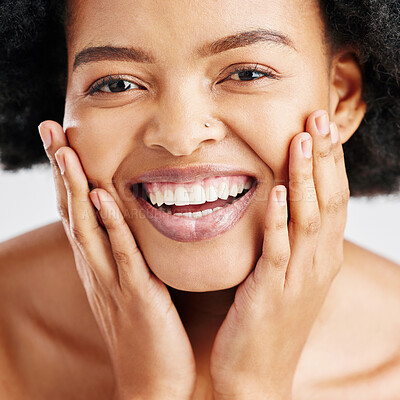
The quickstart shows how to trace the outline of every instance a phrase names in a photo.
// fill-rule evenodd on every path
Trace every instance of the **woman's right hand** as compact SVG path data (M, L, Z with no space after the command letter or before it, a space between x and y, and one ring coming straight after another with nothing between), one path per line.
M189 339L166 287L149 269L122 214L112 196L103 189L96 189L90 192L87 179L77 154L69 145L62 127L54 121L45 121L38 128L52 166L56 189L58 206L64 228L73 250L77 269L85 290L93 313L106 344L111 360L115 376L115 399L122 400L144 399L148 400L155 399L190 399L194 389L196 377L195 360ZM89 199L99 210L105 229L97 221L95 210Z

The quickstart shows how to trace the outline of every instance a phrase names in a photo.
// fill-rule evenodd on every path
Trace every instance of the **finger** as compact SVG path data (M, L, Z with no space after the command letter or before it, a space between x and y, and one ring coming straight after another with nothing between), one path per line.
M332 122L330 126L332 146L333 150L333 154L336 166L339 187L344 191L348 191L349 187L348 180L345 167L345 161L342 143L341 144L338 128L335 122Z
M95 189L89 194L98 208L101 217L106 228L111 245L112 253L117 265L120 285L122 289L127 286L131 292L132 289L140 289L140 285L148 281L152 275L138 247L130 229L127 224L117 204L111 195L103 189Z
M321 220L321 226L316 251L314 257L314 261L315 279L324 284L331 282L331 278L336 275L341 264L343 240L343 234L346 222L346 214L348 198L348 189L342 186L344 169L338 173L338 167L335 160L335 144L331 142L336 138L331 134L327 134L327 125L330 133L331 127L328 120L327 112L320 110L311 115L307 122L307 128L313 137L314 143L313 157L314 177L320 212Z
M118 278L115 263L112 257L109 241L107 235L98 223L95 210L89 197L89 191L88 182L79 159L74 150L66 146L60 148L55 154L55 158L59 166L60 172L66 188L68 205L69 228L71 237L99 281L103 282L108 288L113 283L118 283Z
M68 146L68 142L62 127L55 121L48 120L41 123L38 128L47 155L51 164L57 199L57 208L62 220L68 222L67 195L62 176L54 155L59 148L64 146Z
M266 284L271 290L281 293L285 284L285 277L290 255L290 250L287 226L287 212L286 189L284 185L278 185L273 188L269 195L265 219L265 225L262 254L256 266L254 273L254 279L258 282L260 281Z
M289 167L289 207L290 211L289 234L292 252L291 261L287 273L286 279L288 283L293 282L299 282L305 274L312 269L313 263L313 257L316 247L321 223L318 202L315 187L313 175L312 148L313 144L311 136L305 132L297 135L293 138L290 148Z
M316 190L321 217L321 228L325 225L330 231L334 227L337 231L341 230L345 223L345 204L347 204L346 196L339 184L339 180L334 155L330 132L330 126L327 112L323 110L319 110L310 115L307 121L307 130L311 135L313 139L313 156L314 178Z

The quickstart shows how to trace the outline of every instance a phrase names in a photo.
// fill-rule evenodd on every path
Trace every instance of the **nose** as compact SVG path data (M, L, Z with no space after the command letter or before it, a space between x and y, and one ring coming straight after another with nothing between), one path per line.
M144 144L148 147L154 149L163 149L175 156L179 156L190 155L202 146L206 144L216 143L222 140L225 136L225 131L222 122L215 118L211 117L211 111L212 101L211 97L197 89L190 90L188 86L181 85L179 90L175 90L171 89L168 93L164 92L160 98L156 112L156 116L146 129L144 136Z

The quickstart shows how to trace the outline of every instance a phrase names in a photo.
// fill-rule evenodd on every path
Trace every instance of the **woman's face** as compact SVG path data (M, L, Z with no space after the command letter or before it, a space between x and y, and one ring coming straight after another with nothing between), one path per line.
M307 115L318 109L329 109L329 67L324 45L323 26L316 0L203 0L199 1L179 0L75 0L70 3L72 13L68 42L69 71L64 126L71 146L77 152L91 185L110 191L119 205L151 270L166 284L181 290L202 291L225 289L240 284L254 267L261 250L267 196L274 184L287 184L288 151L291 138L303 131ZM215 190L224 198L224 185L235 191L235 181L240 186L252 184L252 188L236 203L230 204L234 196L214 202ZM154 199L168 201L173 192L175 204L158 210L149 204L138 199L138 191L145 186ZM220 210L199 218L170 215L170 213L215 209L216 205L223 206ZM188 198L190 202L203 204L179 208ZM204 203L203 188L209 201Z

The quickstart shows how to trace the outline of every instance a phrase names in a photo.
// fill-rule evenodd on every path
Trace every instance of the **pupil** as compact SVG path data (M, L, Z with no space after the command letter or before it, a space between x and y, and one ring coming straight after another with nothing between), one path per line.
M126 88L125 84L123 80L120 80L114 83L110 84L110 90L114 92L120 92L125 90Z
M242 72L243 75L242 76L243 80L247 81L252 79L253 77L252 75L254 71L246 71Z

